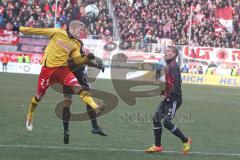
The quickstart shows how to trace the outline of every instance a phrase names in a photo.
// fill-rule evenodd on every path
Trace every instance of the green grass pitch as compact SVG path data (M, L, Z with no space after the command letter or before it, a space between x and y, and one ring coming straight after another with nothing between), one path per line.
M120 99L120 103L116 109L99 119L99 125L110 135L106 137L101 137L91 133L90 121L82 122L72 122L70 125L70 145L64 145L62 140L63 136L62 122L54 115L55 104L62 99L62 95L58 94L51 89L49 89L46 95L39 105L36 112L34 122L34 129L31 133L25 130L25 119L30 99L34 94L37 82L37 75L32 75L10 74L0 73L0 160L71 160L114 160L179 160L183 159L190 160L235 160L240 159L240 88L234 88L192 85L183 85L184 103L178 111L176 119L174 121L186 134L192 138L193 142L190 155L183 157L180 153L182 145L180 141L165 129L163 131L163 146L166 152L159 154L145 154L142 150L153 144L153 128L151 120L151 116L155 110L161 99L160 97L146 98L138 98L136 106L130 107ZM92 85L96 88L110 92L117 95L110 80L98 80ZM72 107L72 112L85 111L85 106L79 101L78 97L74 97L74 103Z

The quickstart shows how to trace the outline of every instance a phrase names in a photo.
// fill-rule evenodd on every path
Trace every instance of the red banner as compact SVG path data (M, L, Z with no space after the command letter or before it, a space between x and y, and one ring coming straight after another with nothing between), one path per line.
M18 62L18 56L22 55L23 56L29 56L30 60L30 63L36 64L40 64L41 60L43 56L43 54L39 54L27 53L23 53L25 54L18 52L0 52L0 59L5 55L7 55L9 59L9 62Z
M17 35L11 34L7 35L9 34L0 34L0 44L6 44L13 45L17 45L19 41L19 37Z
M7 34L5 35L13 34L13 31L4 29L0 29L0 34Z

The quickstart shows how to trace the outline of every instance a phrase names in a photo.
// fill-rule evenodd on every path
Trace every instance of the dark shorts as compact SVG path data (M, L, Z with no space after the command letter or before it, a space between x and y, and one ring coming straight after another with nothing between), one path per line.
M79 84L80 84L84 91L85 90L87 91L91 89L88 87L90 87L87 81L87 74L86 74L83 72L73 72L73 73L75 76ZM69 97L70 95L71 97L71 90L68 86L64 86L63 89L63 91L64 95Z
M156 70L156 74L160 76L161 74L161 70Z
M157 109L154 115L154 120L161 121L164 117L168 117L170 120L173 119L176 113L177 109L181 106L182 102L182 98L177 98L179 99L166 100L168 99L163 100L159 105L157 108Z
M161 74L161 70L156 70L156 74Z
M161 75L161 70L156 70L156 75L155 76L156 80L160 80L159 79Z

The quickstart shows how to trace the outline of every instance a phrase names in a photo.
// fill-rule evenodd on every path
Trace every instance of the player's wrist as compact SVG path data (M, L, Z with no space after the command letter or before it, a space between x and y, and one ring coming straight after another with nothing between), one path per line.
M12 29L12 31L16 31L19 32L20 28L20 26L13 26Z

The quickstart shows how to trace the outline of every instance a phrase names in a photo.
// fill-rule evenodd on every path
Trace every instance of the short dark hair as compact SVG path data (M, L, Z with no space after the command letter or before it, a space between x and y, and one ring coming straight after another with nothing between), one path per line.
M177 47L173 46L169 46L166 48L170 48L175 54L175 57L177 57L179 53L179 51Z

